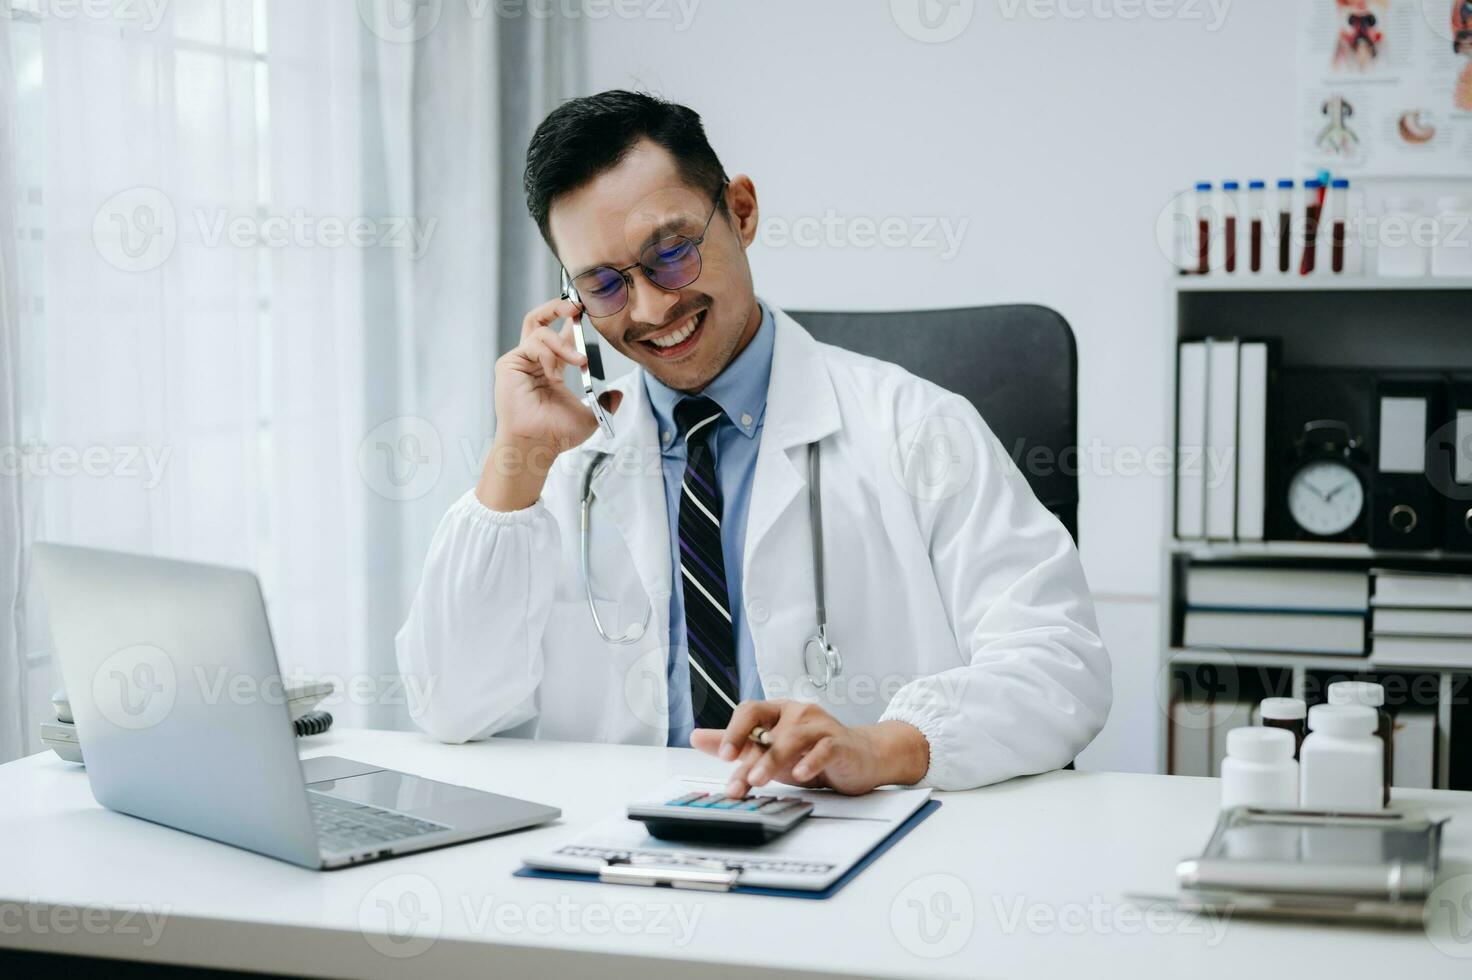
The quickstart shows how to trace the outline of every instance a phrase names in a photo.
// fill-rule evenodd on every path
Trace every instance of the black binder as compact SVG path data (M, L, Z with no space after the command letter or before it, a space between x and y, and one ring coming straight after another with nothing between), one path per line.
M1446 388L1445 411L1429 445L1428 465L1432 484L1443 499L1443 548L1451 551L1472 552L1472 375L1455 375L1450 378Z
M1397 550L1428 550L1441 547L1441 529L1445 497L1432 485L1427 444L1443 420L1444 380L1436 375L1383 376L1376 384L1374 469L1368 541L1373 548Z

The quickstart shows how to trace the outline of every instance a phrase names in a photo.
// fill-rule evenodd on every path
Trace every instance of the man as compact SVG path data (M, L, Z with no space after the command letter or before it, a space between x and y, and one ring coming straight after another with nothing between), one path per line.
M1066 765L1102 728L1110 702L1110 668L1075 547L1060 523L1039 504L971 404L894 366L821 344L755 291L746 253L759 223L756 190L745 174L727 178L694 111L647 95L613 91L564 103L541 123L530 143L524 180L529 208L582 304L554 299L526 314L520 344L495 365L495 441L477 486L449 510L432 543L419 593L397 640L401 670L435 679L434 695L415 715L427 733L452 742L510 733L541 737L693 746L735 763L727 791L737 796L773 780L861 793L886 783L965 788ZM609 387L612 437L563 379L565 368L585 365L566 318L578 317L639 367ZM819 577L826 599L826 634L842 661L807 643L817 630ZM809 491L814 453L821 470L816 504Z

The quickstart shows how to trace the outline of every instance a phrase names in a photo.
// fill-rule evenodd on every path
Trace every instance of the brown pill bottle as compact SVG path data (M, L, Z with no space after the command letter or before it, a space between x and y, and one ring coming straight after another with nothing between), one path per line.
M1285 697L1272 697L1261 701L1259 707L1261 726L1284 729L1293 734L1295 740L1294 759L1298 759L1306 731L1307 706L1305 701L1297 698Z

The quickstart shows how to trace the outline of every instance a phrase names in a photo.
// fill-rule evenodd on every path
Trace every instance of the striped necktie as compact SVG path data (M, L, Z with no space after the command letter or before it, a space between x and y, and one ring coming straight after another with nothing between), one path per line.
M725 729L740 694L721 538L722 500L717 480L713 446L722 413L718 405L706 397L692 397L683 399L675 408L675 421L686 446L687 462L682 483L678 525L681 583L687 635L691 700L697 727Z

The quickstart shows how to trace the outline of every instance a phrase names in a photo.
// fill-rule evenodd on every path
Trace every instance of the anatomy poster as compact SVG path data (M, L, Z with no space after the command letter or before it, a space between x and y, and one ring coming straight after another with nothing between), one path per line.
M1472 177L1472 0L1299 0L1302 6L1299 31L1300 160L1308 170L1328 169L1336 175L1382 177Z

